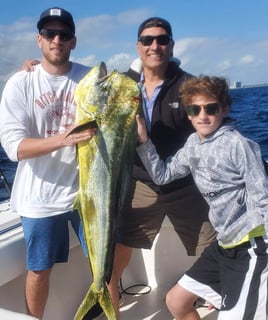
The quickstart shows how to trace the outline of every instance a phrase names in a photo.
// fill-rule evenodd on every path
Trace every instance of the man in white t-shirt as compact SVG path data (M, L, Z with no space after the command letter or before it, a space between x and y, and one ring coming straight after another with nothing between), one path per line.
M68 135L74 126L76 104L74 100L74 92L77 84L88 72L90 68L70 61L70 52L76 47L75 26L72 15L64 9L58 8L51 8L44 11L40 16L37 26L39 32L37 36L37 43L42 53L41 64L35 66L34 72L21 71L12 76L7 82L3 91L1 103L0 136L2 147L12 161L19 161L11 195L11 211L15 212L21 216L27 250L27 273L25 293L28 313L33 316L42 319L48 295L50 274L54 263L68 261L69 243L68 222L69 220L83 245L82 227L78 213L73 210L73 204L78 188L78 167L76 159L76 143L90 139L95 133L95 129L89 129L81 132Z

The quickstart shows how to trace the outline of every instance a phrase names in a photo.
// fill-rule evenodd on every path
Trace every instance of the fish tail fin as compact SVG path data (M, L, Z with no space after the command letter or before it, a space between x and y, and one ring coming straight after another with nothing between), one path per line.
M74 316L73 320L83 320L84 317L87 313L97 302L97 298L96 291L94 285L95 284L92 284L89 289L79 307L76 312L75 316Z
M101 291L97 291L95 287L94 282L90 287L84 298L77 311L73 319L74 320L83 320L88 311L98 302L102 308L108 320L116 320L116 314L111 300L110 295L106 286L103 287Z
M116 313L112 303L110 295L108 290L106 286L105 285L104 289L99 298L99 302L108 320L116 320Z

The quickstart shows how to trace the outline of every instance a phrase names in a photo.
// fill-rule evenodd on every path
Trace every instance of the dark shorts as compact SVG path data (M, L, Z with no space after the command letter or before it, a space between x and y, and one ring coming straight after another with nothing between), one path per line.
M70 222L81 243L85 255L87 255L87 251L81 223L80 217L77 211L74 211L46 218L35 218L21 217L22 224L26 246L26 266L27 270L40 271L49 269L56 263L67 262L69 253L69 222Z
M218 245L216 241L207 248L200 257L178 282L182 287L198 296L199 296L211 303L220 310L219 319L233 319L237 320L248 319L267 319L267 304L268 298L267 293L268 261L268 242L267 237L258 237L236 247L228 249L224 249Z
M216 233L208 219L208 205L202 197L195 185L188 186L182 189L165 194L158 194L145 184L139 181L133 181L132 187L125 204L121 213L119 232L119 242L127 246L135 248L144 248L149 249L152 247L154 240L160 229L165 216L167 216L184 245L188 255L200 255L204 248L208 246L216 237Z

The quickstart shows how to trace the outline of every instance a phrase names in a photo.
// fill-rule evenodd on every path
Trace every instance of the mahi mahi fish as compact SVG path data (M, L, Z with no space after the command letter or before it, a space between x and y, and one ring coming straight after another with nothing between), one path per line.
M132 166L136 142L136 127L135 118L140 105L140 90L138 84L127 76L115 70L108 74L106 66L103 62L92 68L89 72L79 83L75 93L75 97L77 106L76 121L84 127L92 125L97 126L97 133L90 141L78 143L79 181L79 189L75 204L81 216L93 281L88 290L75 315L74 320L82 320L91 307L99 302L108 320L115 320L116 316L106 284L110 281L113 264L116 230L116 223L118 219L120 210L127 192L131 176Z

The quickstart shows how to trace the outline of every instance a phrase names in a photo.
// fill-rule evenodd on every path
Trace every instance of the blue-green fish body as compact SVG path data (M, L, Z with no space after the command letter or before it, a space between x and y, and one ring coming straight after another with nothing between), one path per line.
M92 69L80 82L77 87L75 96L77 105L77 123L84 124L88 122L97 123L97 135L89 141L78 144L79 174L79 190L75 205L79 211L82 220L93 278L93 282L88 291L75 316L74 320L82 320L87 311L97 302L99 302L109 320L115 320L116 316L107 288L106 284L110 279L113 263L116 221L127 191L131 176L132 166L136 142L136 134L135 119L140 103L140 91L137 83L125 75L115 71L107 75L105 63L101 63Z

